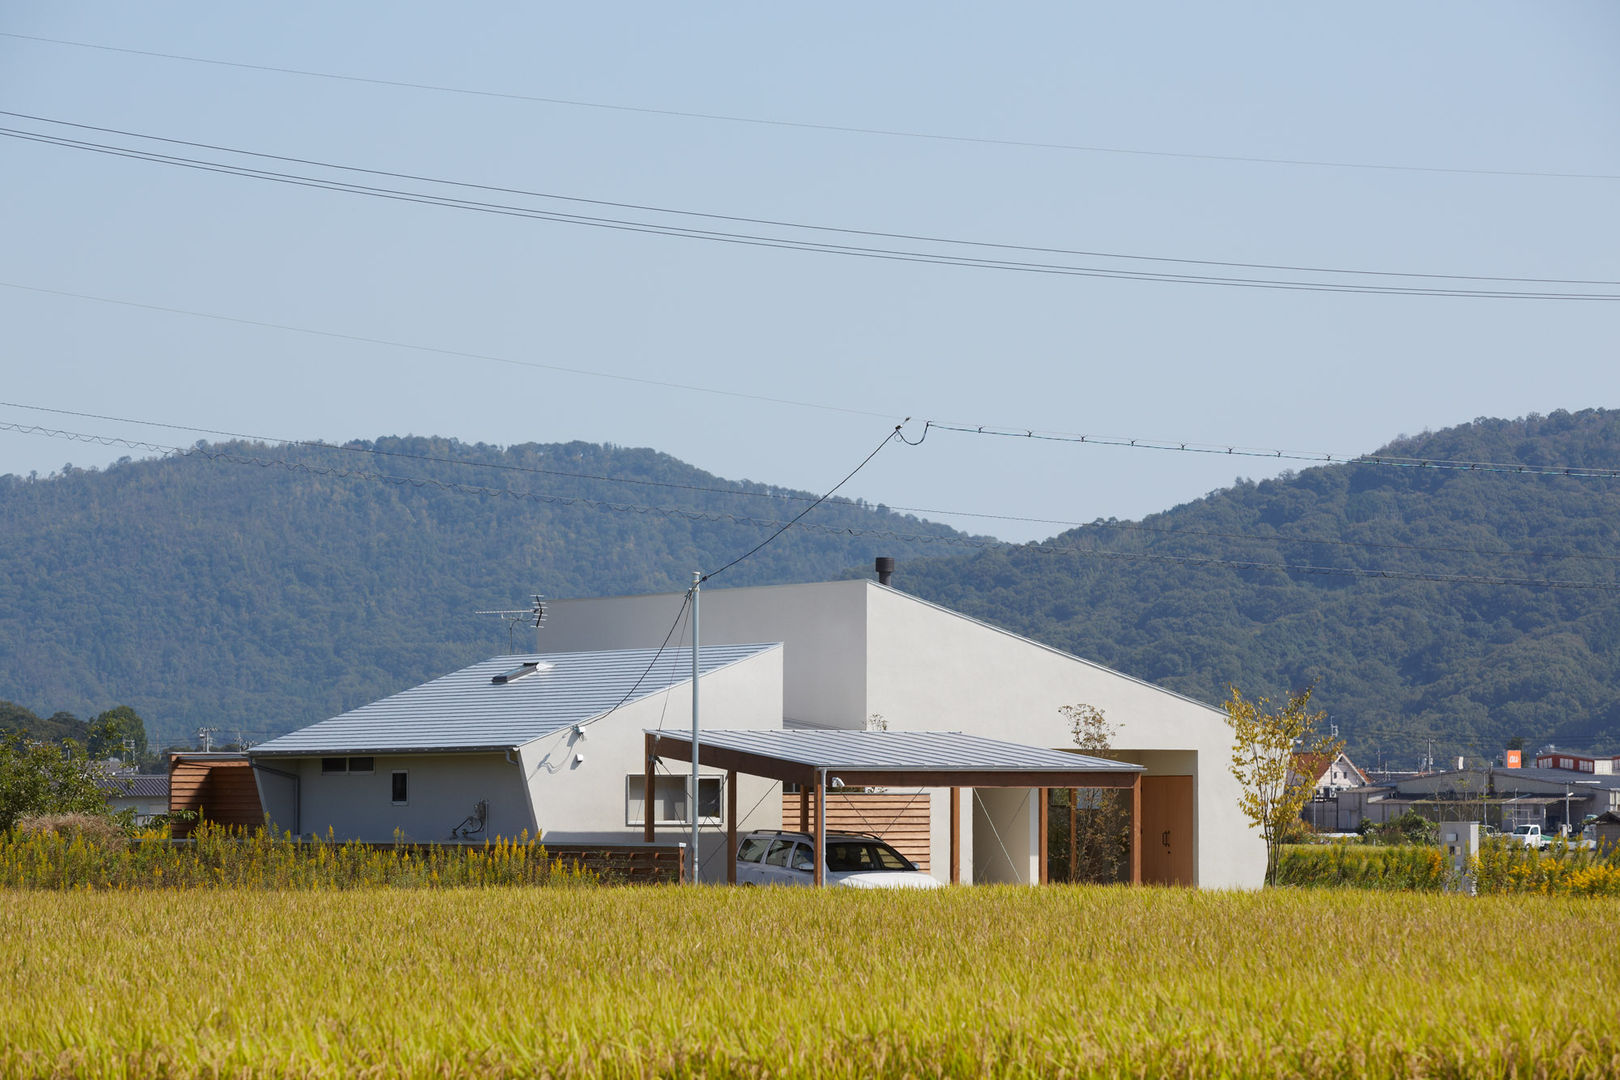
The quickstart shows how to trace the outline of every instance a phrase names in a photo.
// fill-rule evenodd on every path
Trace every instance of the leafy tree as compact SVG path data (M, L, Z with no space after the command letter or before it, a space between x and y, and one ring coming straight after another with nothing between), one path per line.
M1077 882L1110 883L1118 880L1129 851L1129 809L1126 792L1113 789L1079 789L1079 800L1071 809L1069 825L1060 829L1068 841L1069 880ZM1076 747L1084 753L1106 757L1111 749L1116 726L1108 722L1103 710L1084 703L1060 707L1060 711L1068 722ZM1066 803L1073 793L1065 792L1062 797Z
M1242 788L1238 806L1261 833L1267 849L1266 883L1275 884L1279 848L1313 792L1315 777L1295 772L1292 766L1295 753L1319 755L1331 761L1343 750L1343 742L1315 732L1326 713L1309 711L1312 687L1291 696L1283 706L1275 708L1267 698L1248 699L1233 685L1224 706L1233 735L1231 772Z
M89 755L96 760L112 757L134 764L143 760L147 757L148 741L143 719L129 706L116 706L97 715L90 720L88 743Z
M15 734L0 739L0 832L12 830L21 818L44 814L81 813L111 817L105 794L99 785L100 771L79 744L69 741L58 745L29 741Z

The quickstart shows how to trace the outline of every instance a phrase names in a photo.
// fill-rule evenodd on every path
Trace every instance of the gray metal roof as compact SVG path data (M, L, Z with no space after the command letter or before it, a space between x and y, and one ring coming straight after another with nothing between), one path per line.
M865 772L983 772L989 770L1031 772L1117 772L1142 770L1139 765L954 732L800 729L792 730L721 730L700 732L700 744L764 756L813 767ZM662 736L689 739L689 733L665 731Z
M655 649L498 656L415 687L252 747L253 757L429 751L505 750L604 715L624 700L637 701L690 681L692 669L691 649ZM708 673L779 647L775 644L704 646L700 658L700 673ZM537 664L534 672L498 685L491 680L526 663Z
M121 774L99 778L97 782L100 787L111 796L137 798L152 798L167 797L169 790L169 779L168 775L148 774Z

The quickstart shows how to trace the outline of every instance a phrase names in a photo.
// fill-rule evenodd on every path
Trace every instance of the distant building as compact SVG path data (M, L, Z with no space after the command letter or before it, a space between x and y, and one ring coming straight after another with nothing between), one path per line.
M1587 750L1569 750L1550 746L1538 751L1535 757L1535 768L1542 769L1581 772L1594 775L1614 775L1620 772L1620 754L1599 752Z
M106 795L109 808L115 814L131 808L135 813L134 820L137 825L145 824L154 817L167 813L169 798L169 776L160 775L124 773L105 776L98 784Z

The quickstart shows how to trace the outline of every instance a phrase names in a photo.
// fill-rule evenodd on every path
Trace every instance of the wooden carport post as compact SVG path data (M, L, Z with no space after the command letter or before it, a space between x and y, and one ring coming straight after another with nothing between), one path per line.
M950 790L950 828L949 879L952 884L961 884L961 788L952 786Z
M1049 808L1050 788L1037 788L1039 798L1038 815L1039 850L1038 855L1038 882L1042 885L1049 884Z
M1139 887L1142 883L1142 792L1141 773L1136 773L1131 786L1131 799L1132 805L1130 843L1130 883Z

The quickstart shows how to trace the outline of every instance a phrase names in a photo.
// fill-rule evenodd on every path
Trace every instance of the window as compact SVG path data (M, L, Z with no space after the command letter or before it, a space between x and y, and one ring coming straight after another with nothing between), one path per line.
M396 770L391 773L391 796L393 805L406 805L408 801L408 770Z
M352 773L369 774L373 772L373 758L369 757L350 757L348 760L348 771Z
M742 842L739 848L737 858L741 862L758 862L768 845L767 841L760 837L749 837Z
M690 777L686 775L659 775L654 777L654 823L658 825L690 825L687 794ZM703 822L717 822L721 820L722 777L701 777L699 783L699 813ZM645 779L643 774L633 774L626 777L626 824L632 826L643 825L645 821L644 811Z
M793 847L793 841L784 839L775 839L765 859L765 864L780 867L787 867L789 856Z
M321 760L321 769L322 775L347 773L347 759L342 757L328 757Z
M791 869L798 871L813 871L813 853L806 844L795 844L791 858Z

